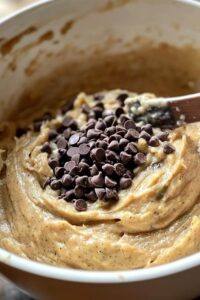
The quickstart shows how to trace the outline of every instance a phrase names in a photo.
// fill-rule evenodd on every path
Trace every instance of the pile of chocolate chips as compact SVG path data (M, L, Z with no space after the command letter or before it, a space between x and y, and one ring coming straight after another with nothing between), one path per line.
M85 105L82 106L82 111L87 117L87 122L84 128L78 128L77 122L69 116L65 116L59 128L50 130L49 135L49 141L42 146L41 151L48 153L49 158L48 162L53 172L54 176L45 180L44 189L48 184L54 190L58 190L61 198L74 204L77 211L86 211L88 202L94 202L98 200L112 203L118 200L118 191L121 189L126 189L131 186L134 168L146 164L146 154L139 151L137 145L139 138L145 139L150 146L155 147L159 146L161 141L168 141L168 133L164 132L154 135L151 124L146 124L140 127L136 125L132 119L126 115L123 108L123 103L126 97L122 94L118 96L119 105L114 111L106 110L101 97L94 97L96 103L92 111ZM175 150L173 146L167 142L162 143L164 153L169 154ZM56 145L58 152L57 156L52 154L52 142Z

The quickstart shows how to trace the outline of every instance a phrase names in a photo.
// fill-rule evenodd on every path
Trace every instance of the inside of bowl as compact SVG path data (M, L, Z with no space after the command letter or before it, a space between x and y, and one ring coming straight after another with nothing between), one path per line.
M21 119L25 116L30 119L35 111L41 113L41 109L52 109L57 106L60 100L67 100L81 91L91 93L107 89L119 88L137 92L152 92L158 95L166 96L186 94L199 90L200 66L200 41L198 32L200 28L199 20L200 10L181 1L160 1L156 0L153 4L146 0L142 1L105 1L86 1L84 6L80 6L78 1L68 0L68 6L64 0L44 5L37 9L30 10L6 23L0 30L0 50L1 54L0 63L0 88L1 92L0 99L1 106L0 119ZM11 29L15 24L19 24L19 18L20 23L14 36Z

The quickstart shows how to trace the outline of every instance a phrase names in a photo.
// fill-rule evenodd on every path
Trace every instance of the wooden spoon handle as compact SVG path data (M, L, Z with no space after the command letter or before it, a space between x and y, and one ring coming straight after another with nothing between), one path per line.
M189 95L178 97L170 98L166 99L171 109L172 113L176 120L182 120L186 122L187 123L191 123L200 121L200 93L196 93L196 94Z

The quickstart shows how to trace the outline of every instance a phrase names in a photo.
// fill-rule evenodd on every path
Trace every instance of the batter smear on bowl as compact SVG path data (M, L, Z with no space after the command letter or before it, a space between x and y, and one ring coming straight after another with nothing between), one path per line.
M151 94L139 95L128 91L111 90L92 95L80 94L75 98L72 106L58 111L53 115L47 112L40 118L35 120L25 128L16 128L16 133L9 137L5 136L2 143L0 202L0 246L24 257L56 265L82 269L105 270L130 269L155 265L174 260L198 251L200 247L200 222L199 218L200 208L199 200L200 188L199 180L200 170L200 158L197 150L199 139L200 125L196 123L176 128L174 122L167 114L153 118L148 111L146 115L134 115L134 106L137 106L137 99L148 101L156 96Z

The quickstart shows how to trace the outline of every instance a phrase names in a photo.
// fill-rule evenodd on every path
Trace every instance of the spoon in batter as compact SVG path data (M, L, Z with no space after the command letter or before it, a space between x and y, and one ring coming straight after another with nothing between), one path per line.
M149 99L136 97L127 99L127 104L129 108L129 113L136 123L142 121L145 123L151 123L155 127L168 128L172 128L183 125L185 123L191 123L200 121L200 93L191 94L183 96L164 98L153 98Z

